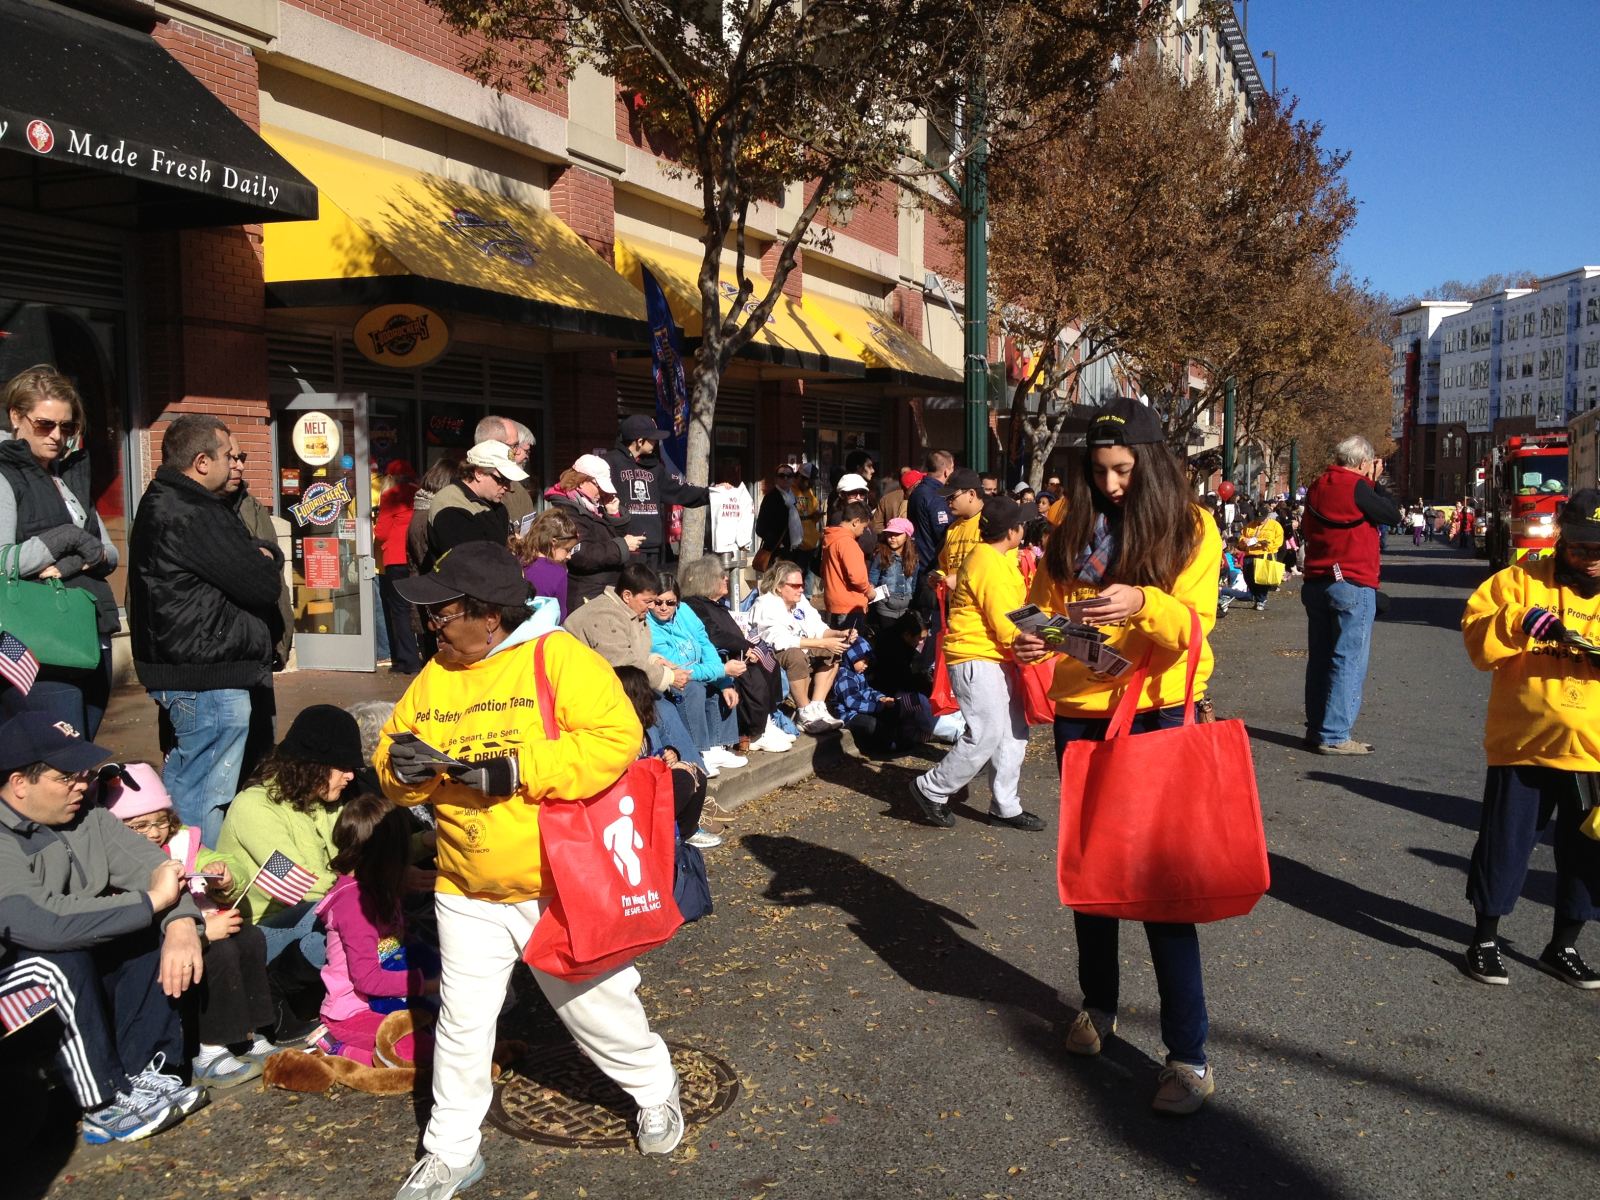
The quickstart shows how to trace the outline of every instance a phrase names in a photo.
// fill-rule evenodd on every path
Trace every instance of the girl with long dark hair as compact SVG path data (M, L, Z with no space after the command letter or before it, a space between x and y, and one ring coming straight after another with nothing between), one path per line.
M1193 612L1199 616L1203 638L1216 621L1216 573L1223 549L1214 521L1195 501L1178 458L1165 446L1160 422L1147 406L1121 398L1103 406L1092 421L1082 462L1067 483L1067 511L1048 537L1029 600L1047 610L1101 627L1111 648L1138 667L1148 664L1131 732L1136 734L1181 724ZM1169 1053L1154 1100L1156 1110L1180 1114L1195 1112L1215 1088L1205 1051L1208 1026L1197 934L1193 924L1145 923L1161 999L1161 1029ZM1074 913L1083 1008L1067 1034L1066 1049L1080 1055L1095 1055L1117 1027L1119 922L1112 918ZM1123 685L1073 657L1059 658L1050 694L1056 705L1055 744L1058 762L1071 741L1102 738ZM1036 662L1049 652L1041 639L1024 634L1012 646L1018 661ZM1210 648L1202 644L1195 687L1201 693L1213 667Z

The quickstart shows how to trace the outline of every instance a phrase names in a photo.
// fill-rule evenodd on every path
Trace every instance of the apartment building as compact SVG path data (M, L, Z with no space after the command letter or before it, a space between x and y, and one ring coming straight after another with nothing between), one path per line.
M1439 459L1454 448L1441 437L1439 420L1443 339L1438 328L1443 320L1470 307L1466 302L1424 301L1394 314L1399 330L1391 342L1392 437L1398 445L1396 460L1403 468L1398 482L1405 497L1435 497L1441 488Z

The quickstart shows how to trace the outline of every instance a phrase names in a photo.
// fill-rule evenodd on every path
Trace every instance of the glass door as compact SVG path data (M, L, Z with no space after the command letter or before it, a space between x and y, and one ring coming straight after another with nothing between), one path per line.
M279 511L291 527L296 659L302 669L369 671L375 670L374 561L372 555L371 486L365 393L306 393L290 399L277 410L278 471L277 494Z

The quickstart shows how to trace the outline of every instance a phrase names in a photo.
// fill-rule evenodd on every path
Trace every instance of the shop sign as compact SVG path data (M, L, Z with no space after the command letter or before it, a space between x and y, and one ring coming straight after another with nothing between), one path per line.
M301 489L301 482L299 470L292 468L282 468L280 472L280 492L286 496L294 496L299 494Z
M334 460L339 454L342 442L341 427L335 418L320 410L302 414L296 421L292 433L292 444L296 455L307 465L321 467Z
M427 308L409 304L381 305L367 312L356 323L353 336L356 346L367 359L380 365L397 368L417 368L432 362L446 351L449 341L449 331L442 317Z
M450 447L459 447L467 444L466 417L461 415L442 413L433 413L428 416L426 424L426 438L430 445Z
M335 538L317 537L307 537L302 540L304 586L313 589L337 590L341 586L340 571L339 541Z
M0 149L27 149L36 155L193 191L255 203L292 212L315 209L314 191L308 187L223 162L129 139L111 131L94 131L55 118L43 118L0 106Z
M334 525L342 517L346 505L351 504L352 498L346 480L342 479L336 483L318 482L307 488L300 503L290 506L290 512L298 527Z

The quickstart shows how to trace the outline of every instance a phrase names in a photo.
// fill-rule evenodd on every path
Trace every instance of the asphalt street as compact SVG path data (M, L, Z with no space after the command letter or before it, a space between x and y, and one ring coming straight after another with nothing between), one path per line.
M1462 605L1487 568L1452 551L1405 545L1384 560L1390 611L1378 624L1359 736L1378 745L1371 758L1320 758L1301 749L1305 621L1292 585L1263 614L1240 609L1218 625L1213 693L1221 717L1241 717L1250 727L1273 868L1273 890L1250 915L1202 929L1217 1095L1196 1117L1159 1118L1148 1108L1161 1059L1154 983L1141 930L1124 928L1121 1033L1099 1060L1072 1059L1060 1043L1077 1004L1070 917L1055 899L1055 777L1043 729L1030 752L1024 794L1051 825L1044 835L989 829L981 784L953 831L919 825L903 795L918 762L854 763L742 810L725 847L707 854L719 911L641 962L648 1013L668 1040L702 1048L733 1065L742 1088L728 1112L693 1130L671 1161L643 1159L630 1149L562 1151L487 1131L488 1175L467 1196L812 1200L831 1197L1266 1196L1313 1200L1362 1197L1592 1195L1600 1157L1600 994L1575 991L1533 969L1548 934L1553 876L1548 845L1538 851L1523 905L1505 922L1512 986L1491 989L1468 980L1457 965L1471 922L1462 887L1477 820L1486 682L1467 662L1457 627ZM390 1197L414 1157L422 1101L341 1092L301 1097L250 1087L228 1094L172 1132L128 1147L85 1148L61 1139L33 1142L33 1156L58 1171L50 1197ZM507 1026L533 1041L561 1036L525 992Z

